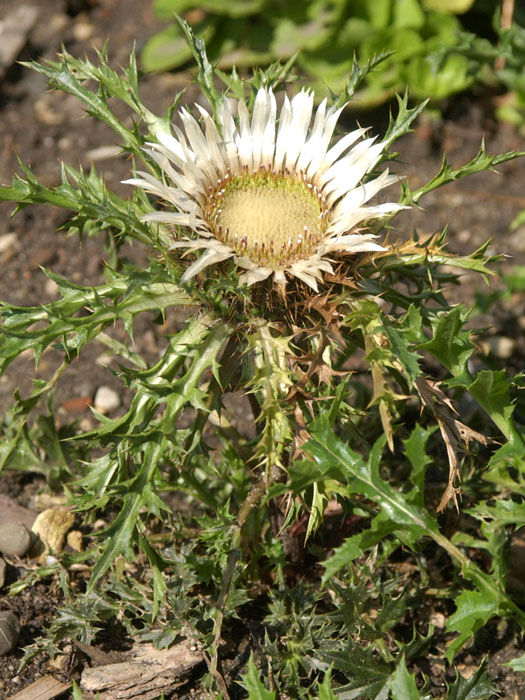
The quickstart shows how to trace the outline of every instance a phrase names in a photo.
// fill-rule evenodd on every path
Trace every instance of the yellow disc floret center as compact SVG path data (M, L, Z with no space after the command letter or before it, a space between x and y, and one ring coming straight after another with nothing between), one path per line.
M238 176L221 181L210 198L207 209L208 219L215 237L233 248L239 256L248 258L258 265L277 269L284 268L296 260L307 257L316 249L322 239L325 226L325 202L316 189L303 180L292 176L262 172Z

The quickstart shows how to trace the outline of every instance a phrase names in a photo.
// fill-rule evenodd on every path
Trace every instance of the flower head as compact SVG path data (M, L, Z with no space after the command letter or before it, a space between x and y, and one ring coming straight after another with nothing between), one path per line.
M333 132L342 109L328 108L325 99L318 107L312 122L313 94L305 89L290 100L285 95L278 122L275 96L271 90L262 88L257 93L251 117L244 101L222 99L216 124L205 110L197 106L201 116L200 122L184 108L180 113L184 131L174 126L175 135L159 134L159 143L150 143L151 155L166 177L163 182L144 172L127 182L154 194L174 208L146 214L142 220L178 226L186 230L186 235L171 246L201 253L181 277L183 284L208 266L230 258L243 270L239 282L250 285L272 276L280 287L286 285L286 275L295 276L315 290L324 272L333 272L330 255L382 250L371 233L362 232L366 221L396 212L403 207L395 202L365 206L380 190L398 180L386 171L373 179L367 178L380 159L384 146L373 138L362 139L366 130L361 128L349 133L332 145Z

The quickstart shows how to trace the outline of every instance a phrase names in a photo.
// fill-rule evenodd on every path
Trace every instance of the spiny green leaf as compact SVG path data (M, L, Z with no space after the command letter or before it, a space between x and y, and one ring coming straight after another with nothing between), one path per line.
M492 618L500 614L505 603L503 595L494 595L494 589L483 588L476 591L463 591L455 600L457 609L447 622L447 631L460 633L449 645L446 654L447 661L451 662L454 656L464 643L469 639L485 624Z
M365 64L361 65L354 57L349 77L342 91L337 95L332 95L335 107L341 107L349 100L353 97L356 90L359 86L374 69L379 65L390 58L395 53L392 51L383 51L369 59Z
M412 109L408 108L408 91L406 91L403 97L396 95L398 106L398 111L395 120L390 113L390 121L389 126L382 140L385 145L385 151L388 151L391 145L402 136L410 132L412 124L418 116L422 113L429 100L425 100Z
M403 441L406 456L412 466L412 472L410 476L410 480L416 489L416 499L421 508L425 506L424 502L425 494L424 487L426 467L433 462L433 458L427 454L427 444L430 437L437 429L437 426L433 426L427 429L417 424L412 431L409 437Z
M497 371L485 370L478 373L473 380L467 387L470 393L486 411L502 432L523 456L525 452L525 444L522 437L516 428L513 420L514 406L510 400L510 391L511 382L507 378L504 371Z
M429 515L410 503L404 495L395 491L388 482L382 479L379 474L379 463L381 450L384 445L384 438L379 440L375 445L372 453L367 463L345 444L334 436L333 432L321 423L318 430L314 431L310 440L304 445L304 449L315 457L316 461L321 463L330 464L332 473L348 483L355 491L373 499L396 525L409 528L417 536L438 532L435 520Z
M31 68L44 75L51 87L61 90L78 98L87 106L89 114L106 123L114 129L121 137L125 146L135 153L140 156L140 149L141 145L132 131L124 126L121 122L111 111L103 94L97 94L85 87L80 80L76 78L71 65L72 57L64 52L60 62L48 61L44 63L34 62L27 62L22 65Z
M192 52L199 69L198 80L200 86L207 98L212 108L214 116L217 117L219 106L221 99L214 83L214 72L207 55L205 43L202 38L197 38L190 25L181 17L177 15L176 17L186 38L188 44Z
M337 697L332 689L331 676L331 670L328 670L324 675L322 682L318 686L318 700L337 700Z
M270 691L266 689L261 679L259 672L256 668L252 652L247 665L247 671L243 678L241 684L248 692L248 696L249 700L275 700L276 696L275 691Z
M394 532L398 529L395 524L382 514L381 514L372 519L370 526L360 533L351 537L346 538L342 545L336 548L331 556L325 561L322 564L325 570L322 579L322 585L324 586L343 568Z
M128 555L132 538L138 534L137 530L140 510L145 505L144 496L145 487L151 482L159 461L162 457L164 450L164 440L155 443L151 442L142 445L142 465L136 476L126 486L126 492L123 497L121 510L117 516L107 528L99 534L104 537L105 545L101 555L97 560L92 571L88 589L91 590L119 555Z
M455 376L461 376L465 373L467 362L473 352L474 348L470 338L470 331L463 329L468 312L460 305L448 311L438 313L433 323L433 339L419 345L419 349L426 350L432 354L446 368Z
M379 465L384 439L377 441L367 462L336 437L326 421L321 418L304 447L320 464L330 465L331 476L337 475L354 491L372 499L381 508L382 512L396 527L398 537L405 536L416 538L425 535L431 538L440 546L461 566L463 576L475 583L478 588L470 599L468 591L460 595L457 615L453 618L453 628L461 631L459 640L451 645L448 653L450 659L472 633L469 623L477 625L476 630L497 614L512 610L525 623L525 616L506 594L500 582L482 571L449 540L441 534L435 518L419 507L413 493L403 494L397 491L379 475ZM462 601L479 603L478 607L465 607ZM349 545L347 556L352 557L356 546ZM463 618L469 621L462 626Z
M407 184L403 186L403 196L401 200L403 204L417 204L424 195L444 185L481 171L492 170L499 164L521 157L525 155L525 151L512 151L494 156L487 153L484 144L483 142L476 156L472 160L456 169L453 169L448 162L446 156L443 157L443 161L439 171L430 181L420 188L412 192Z
M348 639L343 650L326 648L328 643L319 649L318 654L323 661L332 664L333 668L345 674L350 681L338 688L338 695L350 698L386 698L390 681L391 665L383 661L370 646L362 647L354 643L352 639Z
M515 658L510 661L505 663L504 665L512 669L517 672L525 672L525 653L520 656Z
M448 686L446 700L480 700L492 698L497 693L487 672L487 659L485 659L469 678L464 678L461 674L457 673L457 679L452 685Z
M392 700L420 700L420 696L414 677L408 672L404 656L402 656L396 668L396 670L390 682L390 687L392 696Z

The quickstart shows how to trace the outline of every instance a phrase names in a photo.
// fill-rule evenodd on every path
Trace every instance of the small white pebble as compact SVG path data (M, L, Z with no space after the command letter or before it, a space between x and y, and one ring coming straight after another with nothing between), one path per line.
M107 353L103 353L97 357L95 361L97 365L105 367L109 365L113 359L113 356Z
M456 236L458 241L462 243L466 243L469 242L472 237L472 232L468 229L462 229Z
M443 629L446 624L446 618L444 614L439 612L434 612L430 617L429 621L435 628L439 629Z
M71 138L67 137L63 137L58 140L57 144L59 149L63 151L66 150L70 150L73 145L73 142Z
M504 336L493 336L482 342L482 347L487 354L491 353L499 359L508 359L513 355L515 347L515 340Z
M94 26L87 22L80 22L75 23L73 27L73 34L74 38L78 41L84 41L88 39L92 36L94 30Z
M119 395L111 388L107 386L100 386L95 394L94 403L94 408L100 413L104 414L118 408L121 403Z
M49 296L51 297L55 297L58 293L58 286L56 282L52 279L48 278L45 283L44 288L45 293Z
M83 432L87 432L93 429L94 428L94 424L92 419L92 415L81 418L78 424L79 429Z
M0 258L2 262L6 262L20 249L20 244L16 233L7 233L0 236Z

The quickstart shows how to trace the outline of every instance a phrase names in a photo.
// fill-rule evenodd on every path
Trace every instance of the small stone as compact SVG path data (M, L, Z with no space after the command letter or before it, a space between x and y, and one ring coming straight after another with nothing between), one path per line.
M1 557L0 560L0 588L2 588L5 582L6 570L6 563Z
M78 41L84 41L88 39L92 36L94 30L94 26L88 22L82 21L78 21L73 27L73 34L74 38Z
M20 624L18 618L13 613L7 612L0 612L0 657L8 653L14 649L18 641L20 630Z
M14 8L0 24L0 77L4 75L5 70L13 64L22 48L26 44L28 34L36 22L38 17L38 8L27 4L21 4Z
M18 252L20 248L20 244L16 233L8 233L0 235L0 263L6 263Z
M47 558L50 553L58 554L62 551L65 538L74 521L74 514L69 511L62 508L49 508L40 513L37 517L33 525L32 530L40 539L40 547L34 547L31 551L31 556L38 556L40 561L45 564L47 563Z
M68 532L66 540L68 546L76 552L81 552L83 549L83 536L81 531L77 530L73 530Z
M97 357L95 361L96 364L103 367L107 367L112 361L114 359L112 355L108 353L103 353Z
M508 359L513 355L515 347L515 343L514 339L503 336L491 336L483 345L487 348L489 353L491 353L500 359Z
M27 528L22 524L15 522L3 522L0 526L0 551L4 554L15 556L22 556L26 554L29 549L31 542L31 535Z
M58 140L57 144L58 148L62 151L66 151L71 149L74 144L72 139L68 137L63 137Z
M118 408L121 402L118 394L114 390L107 386L101 386L97 391L94 400L94 408L99 412L103 414L107 413Z
M458 233L456 237L459 242L462 243L467 243L471 240L472 236L472 232L468 229L464 229L459 232Z
M37 99L34 104L34 109L36 117L39 121L49 126L60 125L64 120L64 116L63 111L57 110L51 103L50 95L47 93Z
M430 617L429 621L435 628L439 629L443 629L446 625L446 618L444 614L440 612L434 612Z
M57 283L52 278L48 278L44 285L44 290L46 294L51 297L56 297L58 294L59 288Z

